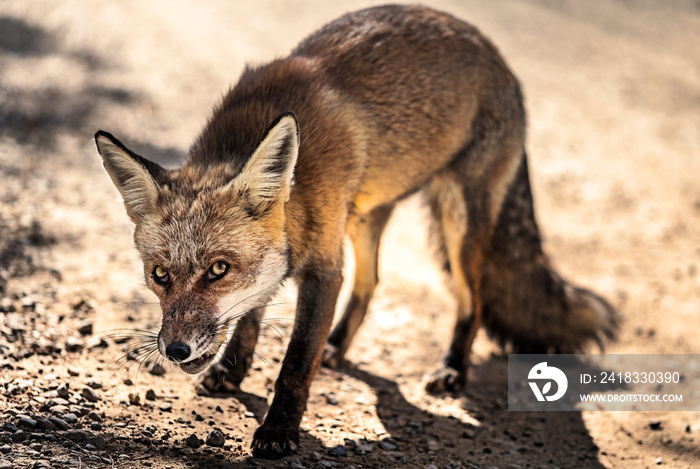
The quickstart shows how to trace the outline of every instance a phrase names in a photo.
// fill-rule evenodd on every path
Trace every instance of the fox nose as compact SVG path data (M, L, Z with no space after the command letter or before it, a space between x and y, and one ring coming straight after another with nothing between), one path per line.
M166 357L172 361L177 362L181 362L187 359L190 355L191 351L189 346L183 343L174 343L166 346Z

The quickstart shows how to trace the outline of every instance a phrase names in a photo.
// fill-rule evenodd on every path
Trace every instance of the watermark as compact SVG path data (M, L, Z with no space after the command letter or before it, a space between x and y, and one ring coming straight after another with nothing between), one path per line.
M588 411L595 410L618 411L700 411L700 355L670 355L592 354L558 355L513 354L508 356L508 409L512 411Z

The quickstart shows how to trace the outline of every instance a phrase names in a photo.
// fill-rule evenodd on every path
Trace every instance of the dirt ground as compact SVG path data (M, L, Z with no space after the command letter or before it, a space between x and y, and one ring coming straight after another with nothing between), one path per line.
M394 216L382 243L380 283L365 323L348 354L350 365L337 372L322 369L313 386L297 455L273 462L250 458L251 436L265 413L293 320L294 290L289 284L269 308L253 371L236 396L220 398L197 397L192 379L175 369L128 360L128 352L140 342L124 342L129 330L157 331L160 311L154 295L143 286L140 260L130 242L131 225L93 147L92 134L99 128L109 130L138 152L169 166L176 165L205 121L213 105L241 73L245 63L259 63L287 53L302 37L341 14L376 2L325 1L191 2L180 0L77 1L2 0L0 8L0 468L92 467L154 468L225 467L589 468L700 467L700 412L622 412L520 413L507 411L506 357L485 335L479 335L468 389L460 396L429 397L421 388L423 374L436 364L452 328L454 304L426 247L425 215L417 199L409 199ZM529 117L528 147L536 208L551 258L564 275L607 296L624 318L620 339L606 350L615 353L699 353L700 247L700 3L695 0L654 1L446 0L430 3L476 25L494 41L523 83Z

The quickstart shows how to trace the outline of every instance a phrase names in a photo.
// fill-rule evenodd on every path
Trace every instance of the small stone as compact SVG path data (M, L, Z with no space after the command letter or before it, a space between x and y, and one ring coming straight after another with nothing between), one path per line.
M65 347L66 351L71 352L76 352L81 350L84 346L83 340L75 337L68 337L65 342Z
M101 418L100 414L95 411L92 411L87 414L87 416L88 418L93 421L100 422L102 421L102 416Z
M327 404L332 405L337 405L340 403L339 402L334 392L329 392L324 394Z
M92 321L85 319L80 321L78 325L78 331L82 336L91 335L93 332L93 325Z
M80 429L74 429L69 431L65 433L64 432L64 436L72 441L77 442L82 442L93 436L90 432Z
M427 449L430 451L437 451L439 448L439 444L434 440L429 440L427 444Z
M338 457L343 457L347 455L347 448L343 445L338 445L330 449L326 452L329 456Z
M254 413L250 411L246 411L244 414L245 417L248 418L255 418L255 414Z
M9 461L5 459L0 459L0 469L13 469L13 464Z
M662 429L662 422L657 420L653 420L648 423L650 429L654 431L657 431Z
M299 458L293 457L295 458L290 459L289 464L290 469L306 469L306 467L300 462Z
M0 312L5 313L11 313L16 311L15 307L12 300L6 297L1 299L0 302Z
M60 397L63 398L68 398L69 396L69 383L63 383L57 388L57 392Z
M74 424L78 422L78 416L73 413L67 413L62 415L61 414L61 418L67 422L69 424Z
M99 422L94 421L90 423L90 429L94 431L98 431L98 432L102 430L102 424Z
M172 410L172 404L167 402L163 403L159 406L160 411L169 412Z
M156 399L156 395L154 391L152 389L148 389L146 393L145 398L152 401Z
M76 370L71 368L67 368L67 372L70 376L74 377L78 377L80 374L80 372Z
M147 366L147 371L151 374L155 376L160 376L164 375L166 371L162 364L158 362L150 362Z
M64 420L58 417L53 416L48 418L48 421L54 425L59 429L64 431L70 429L70 425Z
M2 429L8 431L12 432L16 432L17 431L17 427L12 423L8 421L3 424Z
M383 450L388 451L394 451L398 448L396 444L395 444L391 441L387 439L386 439L379 442L378 447Z
M128 386L132 386L134 384L132 380L128 378L125 378L123 381L124 384Z
M27 436L25 432L22 430L17 430L17 431L13 433L10 437L11 438L13 442L21 442L27 440Z
M104 450L107 446L107 442L109 438L108 434L107 437L100 435L96 436L91 436L86 440L86 444L91 445L95 448L99 450Z
M370 453L373 451L373 447L371 445L364 443L359 443L355 448L355 453L359 455L365 455Z
M102 387L102 383L98 381L92 380L88 380L86 383L86 385L93 389L101 389Z
M42 450L43 446L41 443L32 443L30 446L31 449L35 451L39 452Z
M44 417L37 417L37 428L49 431L53 431L58 429L58 427L48 419Z
M216 430L212 430L207 437L206 441L206 445L216 447L223 447L225 440L224 436L221 431Z
M129 393L128 395L129 403L132 405L139 405L140 403L140 396L136 393Z
M321 454L315 451L311 451L309 454L309 459L313 462L317 462L321 460L322 458Z
M662 458L661 457L657 457L655 461L656 465L660 465L663 464Z
M195 435L197 434L193 434L188 437L188 438L184 440L185 444L191 448L196 449L200 447L203 443L203 442L200 438Z
M58 404L54 405L50 408L50 412L55 415L59 415L70 412L69 411L69 407L67 405Z
M93 389L89 387L84 387L81 392L82 397L83 397L88 401L93 403L99 401L100 399L99 397Z
M337 462L333 461L325 460L320 460L315 467L316 468L318 469L333 468L338 466Z
M37 421L28 417L21 417L18 422L18 425L22 427L31 430L37 427Z
M10 453L12 449L11 446L7 445L4 445L0 446L0 454L6 454Z

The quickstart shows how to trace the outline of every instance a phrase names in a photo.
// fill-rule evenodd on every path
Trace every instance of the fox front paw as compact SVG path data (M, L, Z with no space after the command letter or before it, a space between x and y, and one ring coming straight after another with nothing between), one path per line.
M241 380L230 370L218 363L213 365L204 373L200 377L196 388L197 394L206 396L207 395L223 393L234 393L239 391L239 387Z
M322 358L322 365L328 368L332 369L336 369L340 366L344 359L338 348L338 347L326 342Z
M428 393L435 394L446 392L454 393L463 389L466 383L466 372L462 372L450 367L442 366L425 378L425 388Z
M254 434L251 446L252 450L254 456L270 459L276 459L294 453L299 445L299 432L297 428L286 426L276 426L264 424L258 428Z

